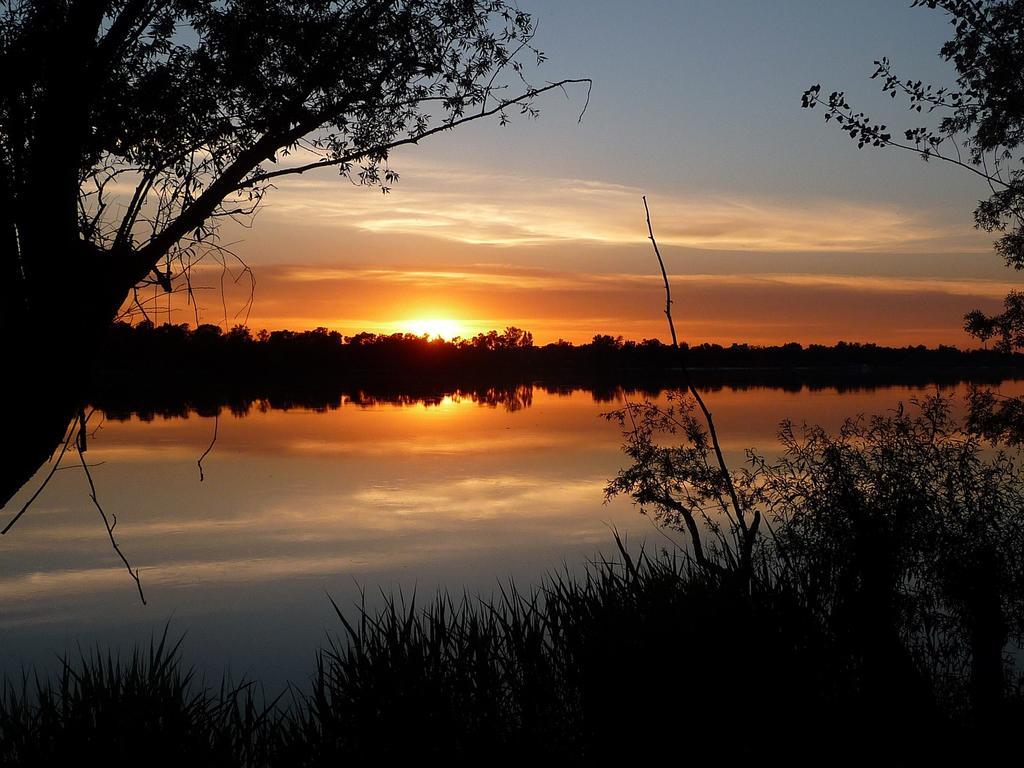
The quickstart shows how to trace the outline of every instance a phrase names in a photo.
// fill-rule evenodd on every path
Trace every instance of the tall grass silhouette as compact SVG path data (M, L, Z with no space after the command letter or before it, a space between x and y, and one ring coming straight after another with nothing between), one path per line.
M749 739L729 745L729 753L754 755L777 723L751 714L784 705L824 735L833 733L820 703L831 700L838 664L829 655L828 641L777 585L746 595L726 594L679 555L634 553L619 539L617 557L593 562L583 574L555 573L532 591L505 584L491 600L440 594L424 604L396 597L373 612L363 604L350 613L338 608L341 632L317 654L312 681L272 700L253 684L208 686L183 663L180 643L164 637L124 658L94 652L66 662L53 679L26 678L6 685L0 706L0 765L58 765L76 761L150 765L305 766L335 764L344 759L378 759L440 755L508 760L536 757L571 760L678 750L683 724L700 723L688 736L690 754L719 753L740 716ZM748 646L757 648L762 661L743 664Z
M94 652L66 662L52 680L29 677L6 685L0 706L0 765L58 765L76 762L120 765L315 766L429 757L506 762L542 759L568 762L672 756L731 765L772 756L793 764L854 764L870 758L893 764L978 757L981 749L1004 747L1013 729L984 729L934 696L932 705L902 712L895 722L841 640L782 572L761 566L746 591L711 576L682 552L646 552L617 539L616 557L593 562L583 573L558 572L530 591L504 584L490 600L439 594L424 603L397 595L376 609L337 607L340 631L317 654L311 680L272 698L253 683L208 685L184 663L180 643L164 637L124 658ZM931 669L919 668L917 682L928 689ZM1007 701L1019 709L1019 696Z

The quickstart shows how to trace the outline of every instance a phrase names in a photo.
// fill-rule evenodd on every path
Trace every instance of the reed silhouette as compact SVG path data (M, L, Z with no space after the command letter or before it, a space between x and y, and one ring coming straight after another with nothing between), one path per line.
M823 612L795 568L765 558L744 592L730 587L680 552L648 553L616 537L616 556L594 561L583 575L553 574L531 591L504 584L489 600L440 594L425 601L393 595L379 608L336 606L339 630L319 652L309 684L266 693L256 681L207 685L183 662L180 645L164 638L124 658L97 651L67 661L56 677L7 681L0 703L0 765L41 766L82 759L119 764L254 766L321 766L347 759L484 759L501 762L536 757L569 762L685 757L730 766L766 759L791 765L940 764L983 761L1016 747L1014 723L1021 710L1020 694L1008 688L999 702L1000 720L982 719L949 683L949 667L912 654L901 683L880 689L865 669L869 657L852 653L847 621ZM722 568L729 565L719 552L711 555ZM805 573L823 575L820 563Z

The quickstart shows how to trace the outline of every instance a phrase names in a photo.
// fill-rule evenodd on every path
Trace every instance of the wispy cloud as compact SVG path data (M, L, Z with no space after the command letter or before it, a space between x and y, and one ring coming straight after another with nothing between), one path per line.
M630 273L574 273L521 268L499 265L472 265L457 268L419 269L312 266L282 266L274 268L273 279L287 283L354 282L371 281L428 288L482 287L521 291L620 292L630 286L655 286L661 283L661 276ZM676 274L671 279L675 285L758 288L784 287L831 289L877 293L933 293L1001 299L1008 291L1021 287L1016 283L1001 280L800 273L755 273L751 274Z
M416 167L387 195L344 187L337 180L301 178L283 182L267 211L269 215L295 221L353 228L369 232L416 235L470 244L501 246L534 246L559 243L634 244L643 230L640 188L590 180L552 178L541 179ZM968 229L936 220L920 212L835 200L818 200L788 203L691 192L655 194L658 237L663 244L710 250L779 252L958 252L986 250L988 241Z
M443 268L430 270L393 268L389 269L346 267L300 266L282 268L279 274L280 279L291 282L315 282L334 281L347 282L367 280L374 281L386 281L392 284L410 284L422 287L446 287L467 286L503 288L508 287L524 290L579 290L596 282L601 282L604 276L588 274L581 275L532 270L477 267Z

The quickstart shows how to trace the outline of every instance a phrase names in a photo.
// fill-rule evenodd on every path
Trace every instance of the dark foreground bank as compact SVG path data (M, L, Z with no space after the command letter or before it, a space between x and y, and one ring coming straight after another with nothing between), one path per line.
M793 764L972 764L1016 751L1015 734L1022 710L1020 694L1009 690L1001 707L980 717L947 689L943 672L922 661L884 690L865 685L864 655L836 633L793 587L765 572L742 590L696 570L686 558L666 555L629 557L622 546L616 561L592 564L584 577L553 577L529 594L508 587L491 603L442 596L425 605L394 600L380 614L340 611L342 636L317 654L312 684L277 695L245 681L208 687L184 666L177 645L165 638L125 659L96 653L68 662L57 679L7 681L0 710L0 765L127 765L307 766L337 764L345 758L383 760L431 756L505 763L529 758L570 762L662 756L728 765L768 759Z

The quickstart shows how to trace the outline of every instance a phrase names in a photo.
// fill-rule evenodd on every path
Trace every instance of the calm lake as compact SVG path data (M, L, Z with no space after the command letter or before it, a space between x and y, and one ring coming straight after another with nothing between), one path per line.
M427 599L440 588L488 596L509 578L526 587L559 568L579 569L587 560L613 551L611 527L659 549L668 543L626 499L603 504L603 487L623 464L618 427L600 416L622 404L622 396L532 386L497 397L455 394L429 400L361 401L343 398L336 409L252 407L244 415L224 408L219 415L115 419L96 412L89 425L97 428L86 452L102 506L117 517L116 535L128 559L138 568L149 605L143 606L89 499L86 477L71 455L24 518L0 542L0 672L17 675L24 666L52 669L58 655L97 644L125 648L159 634L169 621L172 635L185 634L185 657L215 682L227 668L234 677L256 677L273 689L290 680L301 684L314 667L314 652L339 626L328 596L349 609L365 589L367 604L379 604L382 590ZM777 422L785 418L837 427L846 415L878 413L935 391L935 387L880 387L875 389L727 387L706 393L731 463L738 466L748 446L772 453ZM3 512L12 515L45 477L42 471ZM1024 394L1024 382L1007 381L999 387L1006 394ZM203 481L196 463L210 444L216 427L218 439L203 461ZM963 386L941 389L962 396Z

